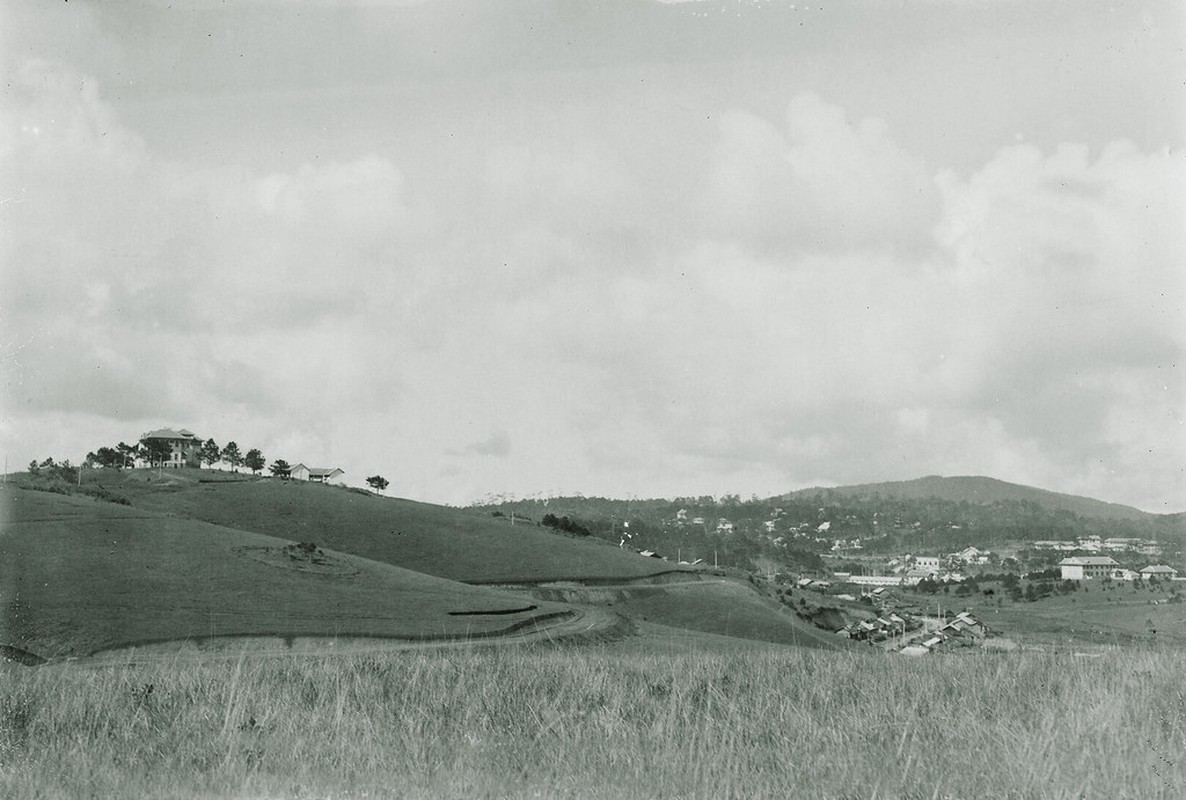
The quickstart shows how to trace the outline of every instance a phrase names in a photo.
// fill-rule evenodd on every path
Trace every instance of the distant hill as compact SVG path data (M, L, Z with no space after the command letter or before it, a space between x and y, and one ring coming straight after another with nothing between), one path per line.
M1159 516L1128 506L1011 483L983 476L928 476L912 480L862 484L828 488L810 488L783 495L788 498L803 498L819 494L851 498L871 498L877 496L902 500L934 498L950 502L964 502L983 505L1001 502L1032 502L1049 511L1067 511L1083 517L1103 519L1142 521L1153 519Z

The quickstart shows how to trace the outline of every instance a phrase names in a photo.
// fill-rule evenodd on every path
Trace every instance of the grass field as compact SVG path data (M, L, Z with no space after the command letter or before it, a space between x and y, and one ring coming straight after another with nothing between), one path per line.
M100 501L48 493L7 489L2 492L7 514L0 545L0 642L48 658L83 655L100 649L149 642L243 635L312 636L442 637L492 634L538 616L566 610L564 606L429 576L347 554L325 551L312 557L288 546L293 542Z
M1184 662L1177 655L1112 651L1094 659L1027 653L956 659L882 659L793 648L753 648L650 655L620 651L518 648L502 650L300 659L285 657L108 668L73 665L10 669L0 679L0 796L145 797L770 798L1179 798L1186 790L1186 703L1181 685Z
M974 613L1002 635L1023 643L1055 645L1091 644L1098 645L1147 645L1186 648L1186 603L1172 602L1171 586L1177 586L1178 593L1186 592L1186 585L1165 583L1153 588L1142 585L1139 589L1127 582L1088 581L1086 589L1033 601L990 600L976 594L965 601Z
M590 578L634 578L671 570L675 565L625 552L600 540L580 539L557 535L532 524L516 525L481 513L375 495L334 486L270 479L227 481L226 474L203 470L167 470L160 476L150 469L122 473L113 470L87 476L128 497L134 505L216 524L291 540L314 541L321 546L424 573L470 583L503 583Z

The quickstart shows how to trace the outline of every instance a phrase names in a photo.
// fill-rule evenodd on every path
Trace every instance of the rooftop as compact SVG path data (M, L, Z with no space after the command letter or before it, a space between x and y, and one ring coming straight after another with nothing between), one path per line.
M143 434L140 438L141 440L156 439L167 439L174 440L178 439L193 440L197 438L195 434L185 429L175 430L167 428L163 428Z
M1110 557L1090 556L1077 556L1066 558L1059 562L1059 566L1119 566L1117 562Z

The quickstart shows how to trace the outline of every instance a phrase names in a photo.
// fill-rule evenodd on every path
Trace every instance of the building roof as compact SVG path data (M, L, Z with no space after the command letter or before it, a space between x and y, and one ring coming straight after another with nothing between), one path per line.
M1143 574L1177 574L1177 570L1166 565L1151 565L1139 570Z
M1115 560L1110 557L1094 556L1077 556L1065 558L1059 562L1059 566L1120 566Z
M309 467L308 470L311 476L331 476L335 473L344 473L344 471L338 468L315 468Z
M192 440L196 440L196 435L186 429L176 430L165 428L143 434L140 438L141 441L151 439L165 439L174 440L179 439Z

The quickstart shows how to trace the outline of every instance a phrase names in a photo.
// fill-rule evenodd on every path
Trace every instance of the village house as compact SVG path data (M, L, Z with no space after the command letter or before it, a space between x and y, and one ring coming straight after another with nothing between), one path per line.
M951 555L948 560L953 563L976 564L986 564L989 560L990 551L981 550L973 545L959 552Z
M1166 565L1151 565L1140 570L1140 577L1146 580L1153 578L1160 580L1175 580L1178 573L1177 570Z
M142 434L139 441L145 443L152 441L163 441L169 445L170 451L162 466L171 468L190 467L201 467L200 453L202 442L194 433L185 429L176 430L165 428ZM148 467L148 462L144 459L143 464Z
M1111 570L1115 569L1120 566L1113 558L1105 556L1077 556L1065 558L1059 562L1062 580L1082 580L1108 577Z

